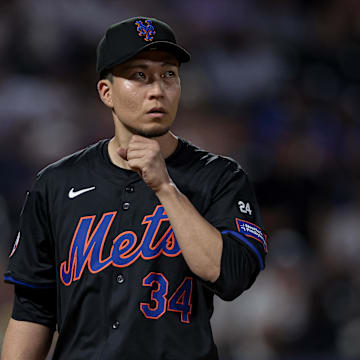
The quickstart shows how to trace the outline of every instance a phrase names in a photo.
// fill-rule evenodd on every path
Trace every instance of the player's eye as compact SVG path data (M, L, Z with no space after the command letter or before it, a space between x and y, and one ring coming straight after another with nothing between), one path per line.
M168 71L166 71L163 75L164 78L171 78L176 76L174 75L176 75L174 71L170 70Z
M146 79L146 77L145 73L144 73L140 71L138 72L137 72L133 74L133 78L138 80L142 80Z

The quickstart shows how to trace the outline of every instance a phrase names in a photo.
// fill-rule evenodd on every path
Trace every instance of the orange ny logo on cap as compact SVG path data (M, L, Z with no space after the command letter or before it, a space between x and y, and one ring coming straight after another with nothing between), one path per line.
M148 25L144 25L142 21L138 20L140 21L136 21L135 24L137 27L138 34L140 37L143 36L145 41L152 41L153 39L153 35L157 34L156 33L154 27L151 22L151 20L145 20L145 23Z

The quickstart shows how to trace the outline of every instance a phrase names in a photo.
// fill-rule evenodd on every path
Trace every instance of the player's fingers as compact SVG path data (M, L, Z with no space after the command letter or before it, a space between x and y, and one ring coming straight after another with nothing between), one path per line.
M142 175L142 169L144 165L143 164L141 160L142 159L130 159L132 160L128 160L128 165L130 166L131 170L138 172L141 177Z
M129 144L128 148L128 152L131 151L148 151L152 149L148 146L143 144L131 144L131 145Z
M128 149L127 152L127 159L128 161L132 159L142 159L149 155L145 148L145 150L140 150L136 149L134 150Z
M128 145L128 149L137 150L142 150L149 149L153 148L154 145L151 143L146 142L130 141Z
M135 142L148 143L153 141L155 140L151 139L138 135L132 135L132 136L129 142Z
M128 147L128 148L139 149L154 149L155 151L159 151L160 149L160 147L157 141L152 139L145 138L138 135L134 135L129 142Z
M128 150L122 147L119 147L117 150L117 152L121 158L122 157L125 160L127 160L127 154Z

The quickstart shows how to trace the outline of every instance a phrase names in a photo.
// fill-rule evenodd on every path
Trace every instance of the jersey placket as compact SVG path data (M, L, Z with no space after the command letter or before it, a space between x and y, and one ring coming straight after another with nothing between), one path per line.
M109 328L107 346L105 350L107 357L105 358L113 358L114 354L112 352L112 344L116 344L122 341L121 339L124 332L124 327L129 326L124 319L126 312L129 306L129 293L131 284L128 267L120 267L112 266L112 276L111 297L109 311L108 326ZM122 185L119 202L117 222L117 233L119 234L132 228L131 219L133 214L135 202L135 184L138 180L129 181Z

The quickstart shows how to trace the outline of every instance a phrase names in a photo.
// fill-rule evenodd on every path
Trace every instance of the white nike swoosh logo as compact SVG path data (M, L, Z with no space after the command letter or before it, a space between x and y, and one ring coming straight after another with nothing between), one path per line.
M84 193L95 189L95 186L91 187L83 189L76 191L75 192L74 188L71 188L68 194L69 198L71 199L76 197Z

